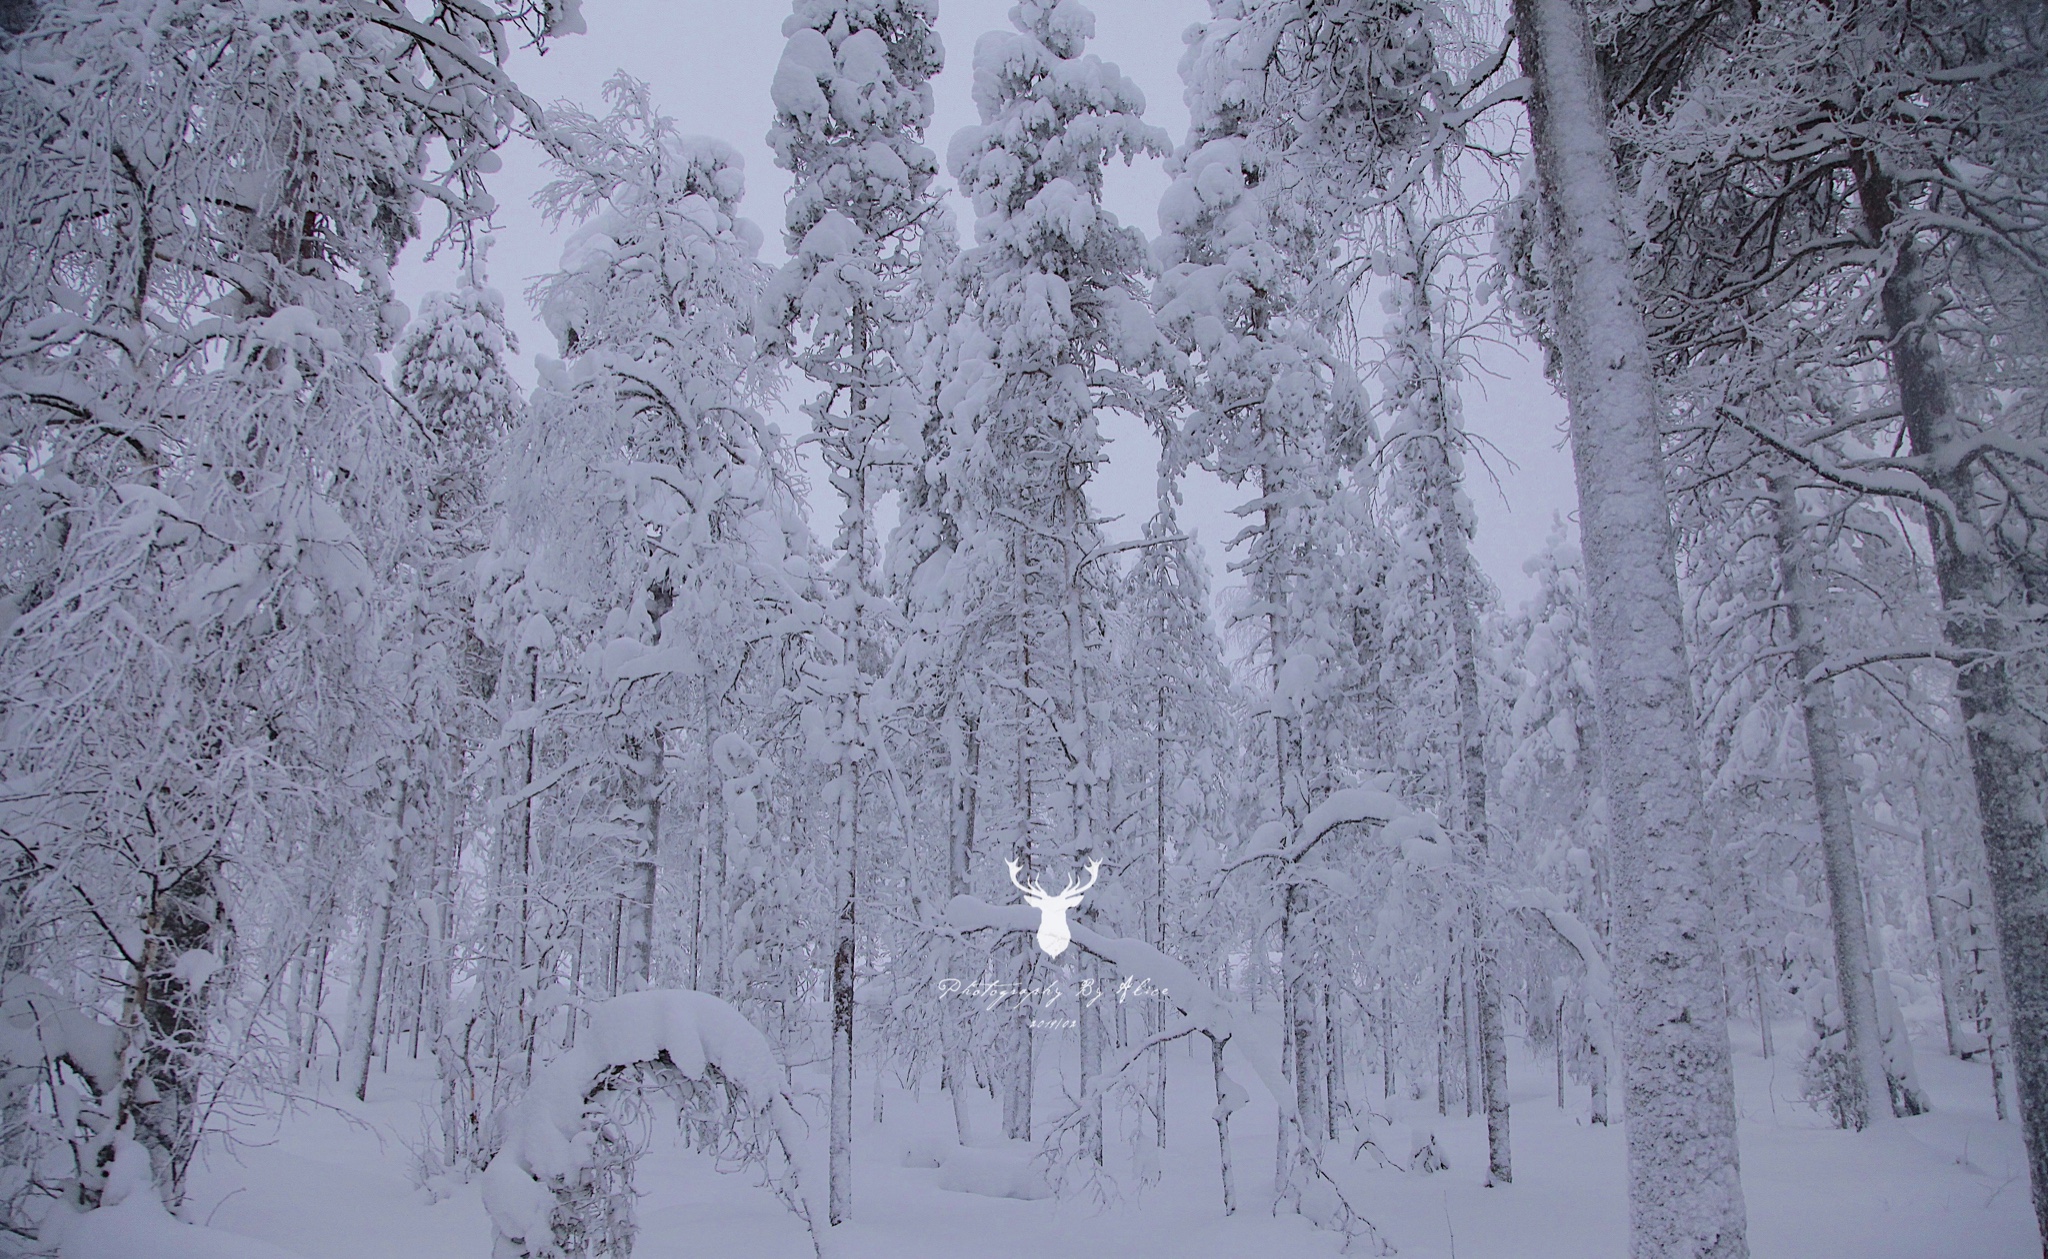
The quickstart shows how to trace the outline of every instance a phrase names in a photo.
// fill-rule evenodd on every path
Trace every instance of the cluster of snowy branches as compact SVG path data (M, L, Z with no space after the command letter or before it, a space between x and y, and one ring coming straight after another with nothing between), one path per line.
M1215 0L1184 54L1188 135L1162 134L1075 0L1023 0L971 53L977 123L951 138L943 168L975 217L963 244L926 131L944 57L928 0L796 0L772 85L770 148L792 178L779 267L765 263L732 147L681 133L642 82L614 77L601 109L531 102L503 69L514 48L581 30L577 0L226 4L193 0L37 0L0 8L0 1227L28 1246L140 1173L174 1210L201 1141L330 1079L366 1098L378 1057L428 1060L440 1086L416 1172L429 1187L516 1164L506 1243L533 1255L630 1246L631 1225L591 1194L553 1221L524 1178L609 1147L568 1114L592 1070L728 1085L798 1158L800 1122L755 1041L822 1080L828 1151L814 1230L852 1219L856 1086L945 1090L962 1144L1036 1140L1058 1188L1107 1194L1157 1177L1173 1041L1208 1041L1225 1211L1241 1198L1228 1129L1256 1077L1281 1115L1274 1206L1372 1242L1331 1169L1384 1145L1391 1098L1486 1115L1492 1182L1513 1179L1506 1044L1516 1028L1601 1122L1626 1118L1635 1254L1742 1256L1728 1020L1800 1027L1809 1097L1844 1127L1923 1110L1905 1007L1939 1011L1948 1049L2014 1077L2039 1210L2048 1221L2048 860L2041 621L2048 601L2048 28L2029 4L1517 0L1512 10L1408 0ZM1582 516L1530 562L1536 596L1506 610L1471 554L1477 448L1460 404L1484 343L1532 337L1569 403ZM483 247L497 149L519 134L547 154L541 209L569 232L560 265L526 293L557 342L526 391ZM1139 416L1158 438L1157 510L1125 537L1090 494L1108 410ZM1142 977L1169 999L1085 1004L1061 1027L1027 1002L944 1001L944 981L1113 984ZM1194 468L1242 494L1224 605L1177 511ZM682 1065L616 999L690 988L729 1054ZM1100 865L1062 960L1048 960L1012 887ZM423 231L467 260L467 286L401 306L390 268ZM1108 168L1153 158L1171 175L1152 240L1103 207ZM837 516L812 517L800 454L814 445Z

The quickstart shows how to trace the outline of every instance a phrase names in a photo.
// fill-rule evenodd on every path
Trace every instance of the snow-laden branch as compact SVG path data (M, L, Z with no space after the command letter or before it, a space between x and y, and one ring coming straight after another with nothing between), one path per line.
M1284 822L1267 822L1253 834L1251 850L1223 866L1223 875L1256 861L1273 860L1288 864L1298 863L1322 840L1339 827L1350 824L1379 823L1378 837L1383 844L1399 849L1404 859L1415 865L1436 867L1448 864L1451 850L1439 822L1431 815L1412 809L1390 793L1376 788L1357 787L1333 792L1310 811L1301 824L1290 832Z
M648 990L619 996L595 1006L574 1047L536 1073L531 1089L506 1115L504 1144L483 1173L482 1198L498 1236L526 1255L552 1254L551 1215L557 1203L556 1187L574 1184L592 1155L588 1141L582 1138L587 1104L610 1071L636 1064L658 1062L697 1082L719 1077L739 1087L742 1105L770 1126L788 1162L790 1202L814 1231L824 1212L811 1198L816 1179L799 1169L805 1129L788 1100L786 1080L766 1038L738 1010L715 996L690 990Z
M1531 887L1511 890L1496 889L1496 899L1505 910L1530 912L1539 915L1555 933L1579 955L1585 967L1584 995L1587 1007L1587 1028L1596 1049L1608 1063L1619 1061L1612 1043L1610 1017L1616 1006L1611 972L1592 928L1568 908L1560 895L1547 888Z

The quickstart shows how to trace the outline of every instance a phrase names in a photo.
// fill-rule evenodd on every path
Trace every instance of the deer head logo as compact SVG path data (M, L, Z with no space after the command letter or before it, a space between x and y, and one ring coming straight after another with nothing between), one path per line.
M1027 885L1019 880L1020 864L1013 860L1006 861L1011 881L1024 896L1027 904L1040 911L1041 917L1036 935L1037 943L1048 956L1058 958L1071 943L1071 932L1066 919L1067 911L1078 906L1083 896L1097 881L1100 859L1089 862L1086 884L1070 877L1067 888L1057 895L1049 894L1035 880Z

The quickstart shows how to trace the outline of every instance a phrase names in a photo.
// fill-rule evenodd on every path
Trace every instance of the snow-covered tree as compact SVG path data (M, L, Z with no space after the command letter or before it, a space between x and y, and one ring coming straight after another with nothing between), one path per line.
M1180 532L1170 498L1145 528L1145 545L1117 589L1114 651L1118 681L1114 724L1115 762L1124 768L1114 809L1127 870L1145 871L1145 893L1127 913L1153 946L1173 956L1191 956L1191 932L1175 909L1188 901L1185 885L1200 851L1215 857L1228 792L1221 762L1235 735L1232 684L1212 622L1209 578L1193 540ZM1150 1100L1156 1145L1167 1146L1166 1052L1156 1054ZM1149 1018L1147 1032L1161 1031L1158 1018Z
M1629 1150L1631 1248L1634 1255L1740 1255L1746 1251L1746 1219L1737 1164L1732 1064L1726 1021L1723 961L1713 922L1690 679L1647 327L1629 268L1629 243L1610 125L1585 6L1574 0L1518 0L1513 15L1525 73L1551 298L1551 325L1570 411L1614 867L1615 943Z
M479 1171L492 1152L488 1124L496 1107L488 1093L479 1101L465 1046L478 1018L472 1007L465 1018L455 1007L455 945L459 937L461 873L468 836L481 828L472 783L484 760L501 660L476 633L476 564L493 536L487 476L524 409L523 393L508 373L505 359L516 348L498 292L474 283L453 293L430 293L395 351L397 388L421 422L420 516L406 565L412 614L400 628L408 699L410 813L425 842L407 845L416 902L422 904L414 948L425 1009L415 1012L431 1045L442 1084L440 1166ZM389 917L400 873L395 854L381 875L392 883L378 903L378 914ZM363 1028L356 1085L366 1088L370 1037ZM364 1002L373 1018L376 1002Z
M1993 889L2009 950L2002 960L2013 995L2016 1045L2040 1045L2048 1014L2048 921L2038 911L2041 849L2038 602L2043 484L2036 456L2043 344L2037 323L2015 314L2039 302L2044 244L2040 202L2043 40L2038 15L2020 6L1874 4L1844 11L1792 2L1749 11L1713 42L1721 56L1690 56L1691 74L1663 77L1661 104L1632 119L1627 142L1657 160L1655 248L1640 259L1680 360L1692 369L1733 352L1834 369L1847 391L1779 416L1740 392L1721 394L1718 418L1830 486L1897 497L1924 512L1948 650L1967 665L1957 676ZM2037 1217L2048 1221L2048 1102L2023 1101ZM2020 1068L2020 1079L2048 1080L2048 1064ZM2048 1096L2037 1083L2022 1098Z
M1403 758L1428 768L1420 796L1437 798L1467 838L1484 886L1495 876L1487 718L1481 702L1482 675L1492 673L1479 620L1490 591L1471 554L1473 507L1464 485L1468 457L1477 456L1464 432L1460 390L1470 345L1482 329L1486 311L1470 301L1476 215L1455 205L1447 211L1418 189L1401 195L1389 220L1383 261L1390 317L1385 334L1385 434L1379 454L1385 469L1386 509L1397 544L1385 634L1396 674L1404 657L1414 665L1397 706L1409 715L1403 732L1421 746L1401 748ZM1512 1181L1505 1049L1496 945L1489 927L1493 908L1483 901L1473 906L1472 980L1482 1103L1488 1126L1490 1179L1500 1183Z
M395 251L418 232L421 200L440 200L457 235L490 209L479 179L514 126L535 113L501 71L515 37L575 28L574 4L464 5L419 18L397 4L310 4L279 10L192 3L41 4L8 46L1 272L9 278L0 330L10 523L28 545L8 576L5 676L37 682L10 707L5 776L33 788L12 834L38 879L69 897L63 955L103 961L66 972L67 998L121 1025L120 1071L77 1078L93 1102L70 1130L77 1162L69 1192L83 1206L96 1201L115 1134L124 1124L149 1152L159 1190L175 1201L212 1091L260 1055L215 1040L217 1003L231 987L266 992L274 976L241 969L291 954L286 936L306 925L267 894L319 899L310 872L345 873L389 805L390 779L358 773L389 748L368 660L383 612L379 592L403 518L404 423L382 388L375 357L405 319L388 279ZM257 934L235 931L237 901L248 903ZM290 871L282 887L266 885L260 870Z
M491 883L476 994L484 1025L478 1056L487 1075L526 1078L540 1021L559 1019L546 994L574 977L610 992L644 987L689 973L691 986L738 995L734 961L749 944L739 887L755 887L749 849L759 831L756 702L785 685L775 630L808 579L809 553L778 435L755 410L763 389L752 326L765 269L755 259L761 236L736 210L744 188L737 154L721 142L680 136L641 83L619 75L606 85L611 107L603 116L566 105L548 119L563 148L538 202L550 216L581 224L565 246L562 266L531 289L565 361L548 364L499 465L497 536L478 573L477 633L501 655L491 744L498 756ZM689 887L689 964L662 948L660 901L679 903ZM664 873L664 859L683 853L690 859Z
M770 319L781 329L803 334L796 362L824 390L807 407L841 511L824 613L828 641L811 676L820 729L812 753L833 767L828 804L834 815L837 924L834 944L829 1215L835 1226L850 1214L854 1002L862 775L870 770L882 718L875 705L879 653L874 624L886 607L871 576L875 548L871 536L877 465L895 462L903 436L920 434L922 410L913 372L919 247L928 221L938 212L935 158L921 141L932 110L930 79L941 67L942 51L928 7L918 0L800 0L784 26L788 41L772 87L778 115L768 142L794 178L784 231L790 256L769 294Z
M1155 336L1140 285L1145 265L1144 240L1101 207L1103 172L1109 160L1161 152L1165 139L1141 120L1143 96L1116 68L1085 52L1094 16L1073 0L1025 0L1012 11L1013 30L985 34L975 46L975 99L981 122L955 135L949 165L977 212L976 245L960 255L954 282L960 307L935 355L948 465L940 470L957 500L958 546L926 580L944 583L957 632L973 643L973 665L959 684L979 695L978 737L984 751L978 805L992 818L987 849L1012 854L1033 873L1071 867L1107 846L1108 749L1096 716L1106 699L1102 671L1108 552L1085 489L1103 448L1095 416L1106 405L1144 406L1136 374L1151 363ZM1006 1131L1017 1138L1031 1133L1031 1036L1028 1019L1020 1016L1006 1108Z
M1162 274L1153 296L1172 379L1185 412L1167 438L1169 460L1200 464L1235 486L1249 483L1255 497L1241 509L1249 519L1240 540L1250 599L1245 615L1259 639L1255 657L1267 674L1259 746L1260 823L1295 826L1330 785L1326 752L1313 735L1331 728L1325 704L1342 610L1321 602L1332 538L1318 534L1341 516L1329 504L1338 491L1339 471L1365 422L1364 393L1350 365L1330 342L1334 317L1321 255L1328 238L1314 208L1289 195L1283 156L1266 141L1259 76L1245 74L1237 40L1258 35L1257 24L1225 20L1204 29L1182 63L1192 116L1189 136L1172 161L1175 179L1161 203L1162 236L1155 248ZM1304 942L1306 890L1282 881L1284 1000L1303 1015L1288 1022L1295 1062L1312 1060L1313 1035ZM1325 1103L1316 1071L1297 1070L1295 1105L1305 1115L1303 1140L1320 1141Z

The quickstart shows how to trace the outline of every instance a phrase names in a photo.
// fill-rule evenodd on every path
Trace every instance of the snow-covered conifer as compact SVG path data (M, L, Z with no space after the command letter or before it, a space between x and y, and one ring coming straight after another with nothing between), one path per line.
M955 633L974 644L969 684L981 698L978 733L987 766L999 748L1006 770L986 776L981 805L993 818L991 847L1013 853L1032 873L1069 866L1106 845L1107 746L1095 725L1102 694L1103 606L1109 581L1102 536L1085 489L1103 448L1095 414L1111 402L1142 408L1137 374L1151 364L1156 337L1143 295L1144 241L1101 207L1107 162L1164 151L1164 136L1142 122L1143 96L1114 66L1084 52L1095 18L1075 0L1024 0L1012 10L1012 30L984 34L974 52L974 97L981 121L954 136L948 164L977 213L976 244L960 255L953 284L960 308L934 357L949 466L941 470L957 499L958 548L944 562ZM1005 1117L1010 1136L1030 1133L1030 1031L1021 1019Z
M807 405L833 488L843 503L825 612L835 648L822 652L812 671L816 701L833 709L813 750L833 766L834 866L839 876L833 970L832 1073L829 1214L834 1225L849 1217L856 919L862 773L879 736L874 684L878 654L874 631L881 600L872 580L871 532L876 465L894 462L893 448L923 428L911 354L919 247L927 223L938 211L935 158L922 141L932 108L930 79L941 67L942 51L928 8L918 0L800 0L784 27L788 41L772 87L778 116L768 138L780 164L794 174L784 233L791 257L771 287L766 306L781 335L801 334L796 362L824 391Z

